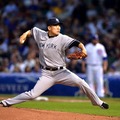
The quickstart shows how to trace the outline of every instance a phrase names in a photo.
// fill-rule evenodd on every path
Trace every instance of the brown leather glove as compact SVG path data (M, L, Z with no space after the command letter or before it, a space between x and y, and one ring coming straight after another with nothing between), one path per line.
M88 56L86 54L80 51L75 51L75 52L67 55L67 58L70 59L76 59L74 60L86 58Z

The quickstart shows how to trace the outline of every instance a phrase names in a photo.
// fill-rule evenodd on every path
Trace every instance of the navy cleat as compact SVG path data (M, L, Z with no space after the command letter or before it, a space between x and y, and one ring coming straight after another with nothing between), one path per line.
M3 102L0 102L0 106L3 107L9 107L12 106L6 103L6 105L3 104Z
M104 101L100 107L103 109L109 109L109 105L106 103Z
M0 107L4 107L3 103L1 101L0 103Z

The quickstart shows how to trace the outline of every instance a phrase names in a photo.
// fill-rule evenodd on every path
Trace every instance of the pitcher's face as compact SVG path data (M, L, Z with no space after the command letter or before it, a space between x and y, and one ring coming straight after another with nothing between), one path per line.
M48 26L48 32L49 36L55 36L59 34L61 29L60 25L50 25L52 26Z

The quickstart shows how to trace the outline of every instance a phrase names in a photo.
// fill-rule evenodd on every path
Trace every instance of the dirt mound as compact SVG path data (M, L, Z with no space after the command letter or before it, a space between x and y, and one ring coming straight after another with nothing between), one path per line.
M97 116L93 115L88 115L75 113L61 112L54 111L40 110L33 109L19 108L10 107L8 108L0 107L0 120L119 120L120 118L114 117Z

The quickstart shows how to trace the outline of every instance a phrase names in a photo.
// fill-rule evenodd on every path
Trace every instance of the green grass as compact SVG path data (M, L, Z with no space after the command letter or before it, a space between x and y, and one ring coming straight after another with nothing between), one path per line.
M83 101L83 102L62 102L48 101L47 102L41 101L30 101L15 105L14 106L14 107L23 108L28 108L44 110L46 110L61 111L66 112L71 112L83 114L101 115L106 116L119 116L120 118L120 98L110 98L102 99L105 101L110 105L110 109L106 110L104 110L98 107L94 106L92 106L90 102L84 102L84 101L85 100L89 100L87 98L77 97L49 97L49 99L57 99L55 98L59 99L70 100L70 99L75 100L79 100L77 99L83 100Z

